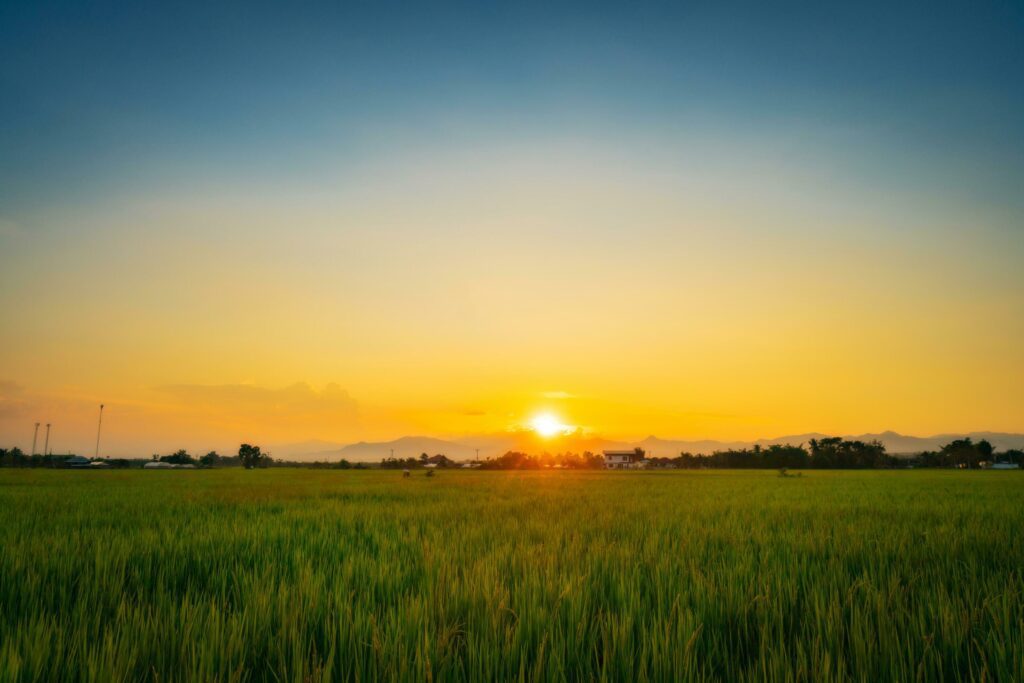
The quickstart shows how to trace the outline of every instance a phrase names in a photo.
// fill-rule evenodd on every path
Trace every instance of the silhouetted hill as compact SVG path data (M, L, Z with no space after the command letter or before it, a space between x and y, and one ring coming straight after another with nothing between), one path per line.
M329 453L334 452L344 447L344 443L319 440L309 440L300 442L272 445L266 449L275 458L287 460L291 459L314 460L311 456L317 453Z
M326 459L338 460L342 458L352 461L374 462L391 456L392 449L396 458L418 457L425 452L429 455L444 454L455 460L465 460L475 457L475 449L450 441L426 436L406 436L391 441L373 442L358 442L330 452L321 454Z

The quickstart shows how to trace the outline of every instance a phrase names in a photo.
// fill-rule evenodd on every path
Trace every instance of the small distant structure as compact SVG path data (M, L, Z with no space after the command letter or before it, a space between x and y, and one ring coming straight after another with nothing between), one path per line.
M1008 462L996 462L991 464L991 469L998 470L1007 470L1020 469L1020 465L1018 463Z
M643 451L633 450L607 450L603 451L604 460L606 469L638 469L644 467L644 458Z
M151 461L143 465L143 469L197 469L194 464L179 464L162 461Z
M89 469L101 469L108 468L109 464L104 461L97 460L90 462Z
M87 458L79 455L75 455L65 460L65 466L69 468L78 469L86 469L91 467L91 461Z

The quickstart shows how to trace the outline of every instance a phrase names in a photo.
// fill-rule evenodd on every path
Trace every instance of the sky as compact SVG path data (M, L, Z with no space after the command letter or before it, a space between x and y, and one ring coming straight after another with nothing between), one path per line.
M52 423L51 450L92 455L99 403L104 403L103 455L145 455L177 448L230 450L240 443L382 440L412 434L462 438L556 424L611 438L661 437L747 439L813 431L848 434L889 429L920 435L975 430L1024 431L1024 4L1009 1L957 3L415 3L2 3L0 15L0 446L30 449L34 423Z

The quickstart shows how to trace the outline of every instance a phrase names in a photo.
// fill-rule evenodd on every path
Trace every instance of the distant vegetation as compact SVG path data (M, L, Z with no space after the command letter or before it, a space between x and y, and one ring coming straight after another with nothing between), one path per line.
M766 471L677 471L648 476L610 476L595 472L452 472L436 478L396 476L395 472L242 471L239 467L190 476L144 476L109 470L86 476L70 471L4 470L0 479L0 681L420 681L595 680L1012 681L1024 677L1023 478L930 470L891 476L875 471L806 471L797 480Z
M606 466L603 456L589 452L581 454L568 453L532 455L520 452L511 451L499 457L482 462L482 469L541 469L554 467L569 469L602 469Z
M990 443L984 440L975 442L968 438L953 441L936 452L928 452L909 457L888 455L884 446L876 441L864 442L839 438L811 439L808 446L779 445L720 451L707 455L683 453L674 458L646 457L642 449L636 449L648 468L700 469L706 468L767 469L877 469L907 467L977 468L987 463L998 462L1024 464L1024 451L1012 450L996 453ZM531 455L519 452L509 452L501 457L481 462L484 469L538 469L555 468L578 469L600 469L604 467L604 457L588 452L578 455L572 453Z
M987 440L956 439L937 450L910 456L897 456L886 453L884 445L877 441L866 442L836 438L811 439L808 445L776 445L719 451L706 456L684 452L675 457L647 457L642 449L635 450L649 468L694 469L714 468L759 469L876 469L912 467L973 469L997 462L1024 465L1024 451L1012 448L998 453ZM236 456L222 456L213 451L197 458L183 449L167 455L153 454L150 459L104 459L103 464L115 468L142 467L146 462L154 461L199 467L244 467L248 469L274 467L298 467L314 469L362 469L373 467L384 469L449 468L465 465L442 454L429 455L423 452L418 458L384 458L378 463L352 463L346 460L330 462L303 462L276 460L257 446L242 443ZM482 469L513 470L548 469L603 469L605 465L602 455L586 451L582 453L532 454L510 451L501 456L469 463ZM63 467L70 455L26 455L19 448L0 449L0 467Z
M974 442L969 438L955 440L934 452L926 452L913 456L896 456L887 454L884 446L876 441L870 442L852 441L839 438L811 439L808 446L774 445L764 448L757 446L747 449L721 451L707 456L684 453L675 458L650 458L649 466L672 466L685 469L700 468L713 468L776 469L780 468L803 469L875 469L909 467L975 468L995 462L1024 464L1024 451L1010 449L997 454L988 440Z
M417 458L408 458L404 459L391 457L382 459L379 466L383 469L410 469L430 466L444 468L459 466L459 463L455 462L443 454L438 454L431 456L424 452Z

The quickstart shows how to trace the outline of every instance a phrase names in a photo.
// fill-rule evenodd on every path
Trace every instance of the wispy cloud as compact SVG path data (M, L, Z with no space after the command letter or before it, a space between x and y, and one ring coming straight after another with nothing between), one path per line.
M180 384L157 387L158 391L186 407L215 409L238 414L261 415L275 414L284 416L307 415L328 415L342 419L353 419L357 416L358 404L340 385L332 383L317 391L306 382L299 382L283 388L272 388L246 384L201 385L197 384Z
M547 391L540 394L542 398L553 400L568 400L576 398L578 396L565 391Z

